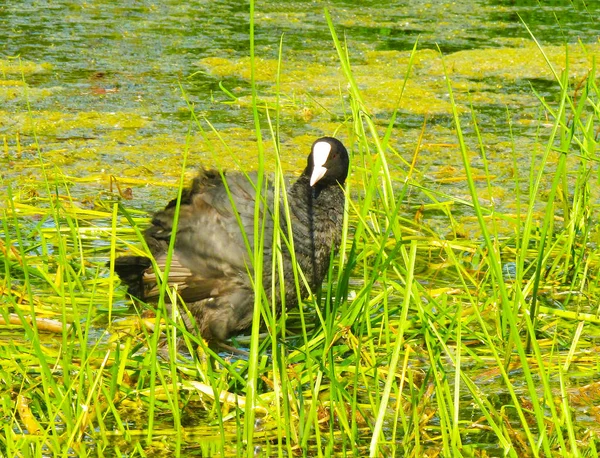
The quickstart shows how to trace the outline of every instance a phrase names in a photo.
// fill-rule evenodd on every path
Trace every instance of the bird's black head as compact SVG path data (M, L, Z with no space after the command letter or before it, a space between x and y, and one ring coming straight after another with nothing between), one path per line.
M349 158L347 150L341 142L335 138L331 137L322 137L314 142L308 160L307 168L305 169L304 174L310 177L310 185L313 187L322 188L334 184L343 185L348 174L349 168Z

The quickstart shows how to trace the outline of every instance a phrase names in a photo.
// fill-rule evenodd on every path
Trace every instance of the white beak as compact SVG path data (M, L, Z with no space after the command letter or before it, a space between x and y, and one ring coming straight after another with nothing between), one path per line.
M326 173L328 169L322 166L315 166L311 175L310 182L310 186L314 186Z
M323 166L325 164L331 151L331 145L327 142L321 141L316 143L313 147L313 169L310 180L310 186L314 186L326 173L328 169Z

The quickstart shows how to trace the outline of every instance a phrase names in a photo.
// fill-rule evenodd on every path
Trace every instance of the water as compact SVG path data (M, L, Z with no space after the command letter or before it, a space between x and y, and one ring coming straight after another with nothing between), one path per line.
M229 159L224 149L216 150L224 167L254 169L255 149L248 74L248 9L237 2L72 2L6 1L0 9L6 25L0 29L0 51L5 58L18 56L37 67L25 69L26 92L22 86L18 61L10 59L11 67L4 66L5 87L0 87L0 131L5 137L11 156L19 161L9 161L9 183L41 192L32 118L45 160L73 178L98 177L71 189L75 196L92 200L107 189L108 175L173 181L178 174L190 122L186 99L221 132L236 157ZM447 165L458 163L455 148L443 146L457 143L437 48L443 52L457 90L458 104L465 109L465 129L472 149L478 149L467 111L472 102L493 163L504 169L512 168L508 118L512 121L517 153L525 171L539 134L540 103L530 89L551 100L557 98L558 88L517 14L528 24L539 41L560 55L563 43L596 43L600 32L597 3L587 4L555 2L543 7L536 2L438 2L385 3L315 2L262 3L256 13L256 52L260 97L274 102L274 74L281 36L283 40L282 108L281 131L285 169L293 172L302 167L307 147L316 136L335 132L349 109L340 99L345 83L322 10L328 6L339 35L347 40L355 76L376 119L385 127L396 105L409 53L418 38L420 50L400 110L391 144L409 162L425 121L428 125L418 159L427 171L424 181L441 193L463 196L464 182L438 184L438 178L448 175ZM131 206L151 210L170 195L169 188L134 186ZM215 163L209 143L196 131L190 143L190 167ZM484 201L496 203L504 211L502 193L484 196ZM585 64L573 68L575 75L584 75L588 68ZM220 88L220 83L238 98L234 103ZM447 222L431 215L433 227ZM33 113L27 112L27 97ZM26 150L18 156L19 145Z
M25 75L31 89L47 89L49 93L35 98L32 109L60 114L65 124L39 132L46 145L59 137L62 146L76 154L83 147L101 148L112 141L111 134L122 129L118 116L111 125L82 128L77 121L69 123L69 117L80 112L113 113L141 117L140 123L128 130L127 138L117 138L132 146L163 135L180 142L188 127L187 109L180 90L180 83L199 112L206 114L218 128L252 128L251 111L213 102L227 99L218 87L221 80L240 97L249 95L249 82L229 74L224 77L207 73L197 63L208 57L226 58L234 62L248 55L248 8L238 2L169 1L161 2L119 2L17 1L7 0L0 7L4 25L0 31L0 52L6 57L19 55L24 60L51 65L51 70ZM256 13L256 44L258 57L276 60L280 37L284 34L284 68L298 63L316 63L337 69L338 63L323 14L324 5L330 9L339 34L347 39L352 61L357 64L369 63L365 56L369 51L410 50L418 38L420 49L441 49L446 56L460 50L489 49L518 45L518 39L531 40L517 13L544 45L561 45L567 42L595 43L600 33L598 3L545 2L544 8L535 0L520 2L386 2L385 6L378 2L307 2L262 2ZM17 130L24 134L22 124L10 122L11 114L25 111L24 97L3 100L2 131L11 142ZM308 120L283 121L284 139L322 128L320 115ZM338 88L328 88L325 100L320 100L318 91L323 89L318 75L308 72L303 77L305 85L298 97L308 94L325 105ZM405 129L420 128L422 117L406 116L406 122L400 117L398 128ZM384 83L373 74L371 85ZM5 79L20 79L20 75L6 75ZM74 140L87 139L83 145Z

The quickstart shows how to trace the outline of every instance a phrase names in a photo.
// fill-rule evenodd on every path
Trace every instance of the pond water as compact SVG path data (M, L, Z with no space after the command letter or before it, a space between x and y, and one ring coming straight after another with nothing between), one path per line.
M247 66L249 13L246 5L234 1L212 2L7 1L0 8L5 26L0 30L2 84L0 88L0 130L11 153L24 148L24 153L3 176L35 188L38 163L34 145L32 118L44 157L68 175L80 177L110 173L121 177L176 176L179 172L178 161L190 123L181 87L199 114L206 116L225 138L245 168L253 168L253 127ZM513 166L501 163L511 147L507 119L514 123L520 158L528 166L528 151L535 139L540 106L531 89L552 100L557 98L557 85L522 22L527 24L558 67L564 64L564 43L573 44L573 77L586 75L591 57L598 52L598 2L540 2L530 1L406 2L303 2L262 2L256 13L256 49L261 98L274 99L274 70L283 33L281 138L287 170L298 170L311 139L338 129L346 107L340 103L340 85L345 85L322 10L327 5L340 35L346 38L356 78L374 115L384 126L392 115L406 67L408 53L418 39L418 54L409 85L402 102L392 145L409 160L426 117L428 125L419 160L426 162L422 169L433 179L459 161L454 149L438 145L456 144L437 47L444 53L459 95L458 104L468 109L466 91L470 92L486 142L500 170ZM191 164L205 164L213 161L201 136L195 134L191 143ZM131 204L155 208L144 193ZM219 88L220 83L237 98L235 102ZM444 192L454 193L452 185L444 184ZM33 111L28 115L25 93ZM585 51L576 45L578 41L587 46Z
M0 6L0 132L5 145L0 157L0 192L9 191L23 201L45 193L41 162L51 176L62 175L74 199L93 208L110 192L110 175L132 191L127 207L151 212L170 198L180 171L183 150L189 147L189 169L218 162L225 167L252 169L257 167L249 76L248 5L235 1L65 1L4 0ZM600 2L477 1L435 2L418 0L400 2L313 1L259 2L256 12L257 79L260 99L273 107L277 94L275 79L280 43L282 39L281 112L280 129L284 170L299 173L313 138L337 133L345 140L347 130L342 127L348 111L346 84L322 9L328 7L339 36L346 40L354 76L382 133L395 110L413 46L419 40L411 75L399 108L390 145L399 155L390 157L392 170L402 182L406 160L410 164L417 144L421 144L415 180L430 190L457 200L469 200L461 165L439 48L454 86L470 149L479 151L469 108L474 109L495 180L490 188L482 181L481 202L494 204L499 211L512 211L516 163L527 183L532 152L542 150L549 131L538 96L555 104L561 89L524 24L528 26L559 73L565 64L565 45L569 49L570 80L574 85L588 74L593 59L600 57ZM443 211L424 211L430 227L440 232L448 231L448 218ZM468 205L454 214L466 235L478 233ZM404 216L414 219L417 208L430 200L416 189L408 197ZM193 105L206 131L191 130L188 103ZM474 153L472 166L483 171L483 161ZM267 142L267 165L273 166L272 146ZM221 145L208 122L220 133L228 147ZM598 203L598 190L591 189L591 200ZM99 226L109 226L107 220L93 220Z

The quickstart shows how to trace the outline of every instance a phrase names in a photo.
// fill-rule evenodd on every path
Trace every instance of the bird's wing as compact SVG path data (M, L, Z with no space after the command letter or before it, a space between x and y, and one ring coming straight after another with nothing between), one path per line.
M253 251L254 225L255 188L245 175L237 174L227 175L227 189L224 185L220 175L206 171L194 181L192 187L184 192L181 200L174 253L172 257L168 282L177 286L186 301L196 301L225 294L228 289L248 285L247 273L252 271L248 247ZM166 250L173 230L176 204L173 200L165 209L154 216L151 227L146 231L145 236L161 270L166 262ZM144 274L145 298L157 295L155 274L151 269ZM270 252L273 223L267 215L264 223L265 251Z

